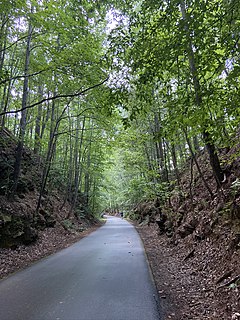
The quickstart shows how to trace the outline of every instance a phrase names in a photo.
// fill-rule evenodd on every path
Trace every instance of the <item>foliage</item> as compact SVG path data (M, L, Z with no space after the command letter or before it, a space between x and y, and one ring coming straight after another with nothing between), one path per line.
M72 203L72 210L85 208L87 212L99 212L107 207L118 210L132 207L141 200L158 197L163 201L167 198L173 184L179 185L179 171L189 157L205 147L212 153L210 160L213 170L221 148L232 146L232 138L238 129L240 117L239 98L239 52L240 6L239 1L190 1L178 0L153 2L149 0L138 1L103 1L100 6L98 2L72 0L68 1L3 1L0 16L0 64L1 126L8 128L44 159L41 193L48 186L61 186ZM24 131L22 124L25 113L26 119ZM113 25L108 24L109 17L114 21ZM26 109L22 110L25 96ZM26 64L27 55L30 63Z

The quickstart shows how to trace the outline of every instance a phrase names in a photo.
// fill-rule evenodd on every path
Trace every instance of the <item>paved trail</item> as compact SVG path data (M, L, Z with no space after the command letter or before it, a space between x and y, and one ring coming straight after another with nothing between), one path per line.
M149 271L141 241L134 227L126 221L116 217L108 217L106 224L82 240L68 248L63 250L4 280L0 281L0 320L109 320L157 320L161 319L158 313L155 288Z

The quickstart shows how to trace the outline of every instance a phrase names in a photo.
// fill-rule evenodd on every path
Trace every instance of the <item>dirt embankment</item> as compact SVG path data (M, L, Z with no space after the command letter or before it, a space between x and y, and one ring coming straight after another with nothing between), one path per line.
M172 191L169 199L161 209L155 208L156 223L151 223L151 212L154 212L154 201L150 210L144 213L145 222L140 219L141 223L137 228L143 240L156 283L162 306L165 311L165 319L185 320L189 319L200 320L206 319L213 320L240 320L240 175L240 159L235 157L231 164L227 161L225 166L226 178L221 189L218 189L208 164L207 154L202 153L198 159L202 171L209 186L213 192L212 198L199 175L197 168L193 165L191 169L186 167L181 176L180 187ZM231 150L221 158L230 159L235 150Z
M9 248L0 248L0 279L2 279L9 275L30 265L34 262L69 246L87 235L98 228L101 224L100 222L93 225L85 225L85 230L81 232L75 231L71 231L64 230L62 226L58 224L53 228L48 228L44 230L39 232L38 240L30 245L20 245L16 248L13 249ZM80 224L78 225L82 227L84 225Z
M52 176L42 196L40 207L37 213L36 208L38 200L43 168L43 160L29 149L24 147L22 158L21 170L16 192L11 195L11 188L13 181L13 176L16 151L17 141L13 134L6 129L1 129L0 134L0 279L11 273L24 267L39 259L68 246L96 228L99 224L93 216L86 214L86 219L71 209L70 199L66 199L66 186L54 183Z
M231 249L231 240L229 243L229 237L225 237L225 232L231 232L228 226L221 230L222 234L221 239L215 234L208 238L205 243L197 245L190 238L178 245L172 244L168 237L164 235L159 236L158 226L152 225L137 228L143 240L144 244L157 287L161 303L166 319L185 320L189 319L200 320L206 319L213 320L236 320L240 319L240 294L239 290L240 276L240 259L239 248Z

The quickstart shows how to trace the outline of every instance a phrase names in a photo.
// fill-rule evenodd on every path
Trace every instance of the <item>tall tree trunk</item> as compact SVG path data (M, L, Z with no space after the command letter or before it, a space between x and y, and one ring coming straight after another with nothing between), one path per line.
M42 109L42 105L40 104L39 103L38 108L37 115L35 125L35 129L34 146L34 154L39 154L40 148L41 143L40 142L41 127ZM41 86L39 86L38 89L39 97L41 98L43 95L43 91Z
M159 171L161 176L161 180L164 181L168 180L167 179L166 175L166 171L164 157L163 142L162 138L160 134L160 127L159 116L155 111L154 116L154 134L156 141L156 145L157 159L159 167Z
M89 170L91 162L91 156L90 151L91 153L91 148L90 147L87 155L87 169L85 173L84 182L84 197L87 210L89 207L89 203L90 187L90 175ZM90 144L89 148L91 145L91 142Z
M182 16L184 23L184 28L186 33L187 39L187 50L190 69L193 81L195 93L195 98L196 104L200 109L202 106L202 101L201 88L198 75L192 43L191 36L188 24L188 18L187 20L185 1L181 0L180 3ZM202 133L204 142L206 146L209 155L210 161L214 176L218 186L221 186L221 183L224 179L224 175L221 168L219 159L216 150L215 146L212 140L211 136L205 127L202 127L203 131Z
M145 149L144 151L146 155L147 165L149 171L155 170L154 169L152 165L151 159L148 149L148 144L146 143L144 143L144 149Z
M51 126L49 136L48 149L46 158L43 169L41 183L39 196L36 209L36 214L38 214L39 208L40 210L41 201L46 185L48 177L50 170L53 154L55 148L57 136L56 135L62 116L55 122L55 103L53 100L52 104L51 115Z
M87 210L89 209L89 205L90 189L90 172L89 174L91 163L91 156L92 140L93 130L91 130L90 137L90 139L87 151L86 170L84 180L84 197L85 203ZM91 126L91 121L90 124Z
M33 29L33 28L30 21L29 23L28 34L27 41L25 57L24 78L23 88L22 107L21 117L20 123L18 143L16 153L16 154L13 177L13 184L11 189L11 193L13 196L15 192L16 192L20 174L22 158L23 149L25 133L26 132L27 116L27 109L23 109L27 106L27 102L29 93L28 85L29 79L29 70L30 60L31 44L31 40Z
M189 138L188 139L187 130L185 129L183 129L183 131L185 135L186 140L191 154L192 158L193 159L195 163L200 176L205 186L212 198L213 198L213 193L204 176L198 162L194 152Z
M78 122L76 136L75 144L75 148L74 153L75 151L74 162L75 171L74 174L74 183L73 198L71 206L71 209L68 218L70 217L71 212L75 211L78 195L79 189L79 185L81 181L81 171L82 151L83 140L85 127L86 118L85 115L82 124L82 126L80 140L79 139L80 122Z
M4 85L3 92L1 100L1 111L4 112L6 111L6 108L4 107L8 106L6 104L6 100L8 84L6 82ZM1 119L0 130L1 128L3 129L5 125L5 121L6 115L2 115L0 119Z
M50 118L51 112L51 107L52 107L48 101L47 107L47 111L42 115L42 124L41 128L40 139L42 139L44 135L46 126L47 123ZM48 98L50 97L50 93L48 90Z
M160 179L158 180L164 181L162 182L167 181L167 169L165 166L165 158L164 151L163 140L160 133L161 132L160 123L160 115L155 110L154 115L154 123L150 125L151 131L155 141L153 148L155 149L155 155L154 159L157 163L157 168L155 168L159 173L160 175Z
M4 76L4 68L3 70L4 64L5 56L7 41L8 21L8 17L4 15L3 14L2 21L0 31L0 74ZM1 111L5 112L6 100L6 95L8 91L8 87L7 83L5 83L2 97L1 102ZM2 115L1 118L1 127L3 128L5 125L5 115Z
M7 35L9 23L9 19L8 15L4 14L1 17L0 37L0 70L2 73L3 69L4 63L6 51Z
M176 151L174 143L171 143L171 153L172 159L175 175L177 179L178 186L180 186L180 177L179 173L177 160Z
M13 79L15 73L16 74L18 72L19 64L19 58L18 60L16 55L17 47L18 46L16 46L12 53L12 54L9 59L11 62L9 66L10 71L9 78L10 79L7 85L7 83L6 82L7 90L5 100L4 99L2 100L3 104L3 112L6 112L8 107L11 102L11 90L13 87L14 83L16 80L17 79ZM6 124L6 120L10 119L9 118L5 113L2 117L2 126L3 128ZM14 132L15 134L15 129Z
M67 177L66 191L65 193L64 200L60 208L61 211L65 205L67 201L67 200L72 199L72 192L73 174L74 167L73 158L73 151L74 147L73 145L71 132L73 131L73 127L71 122L70 124L70 117L69 120L69 132L70 132L68 144L69 144L69 158L67 166L68 166ZM66 218L70 217L69 216L69 212L68 214ZM67 154L67 151L66 152Z
M45 163L43 170L39 195L36 208L35 215L37 215L39 211L41 205L41 201L47 182L47 181L49 174L52 160L54 152L55 149L56 151L57 134L60 123L63 118L63 116L69 106L70 102L62 109L61 115L60 115L55 123L55 126L52 122L51 127L51 129L47 155ZM53 104L52 109L52 120L53 122L55 118L54 113L55 108Z
M164 167L163 176L164 182L169 182L169 176L168 165L167 165L169 157L168 156L168 142L163 137L163 146L164 162Z

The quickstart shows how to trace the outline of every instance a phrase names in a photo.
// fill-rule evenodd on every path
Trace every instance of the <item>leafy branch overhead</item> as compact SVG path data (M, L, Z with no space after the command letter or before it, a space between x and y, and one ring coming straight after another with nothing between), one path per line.
M81 193L85 193L93 209L109 206L114 193L119 195L119 203L127 203L130 207L142 198L165 198L174 183L180 186L180 171L190 156L192 166L196 166L209 195L213 197L216 193L210 187L203 171L197 163L196 154L204 148L208 151L208 159L217 187L221 188L226 177L225 166L220 157L221 149L232 147L240 119L239 96L239 50L240 6L239 1L190 1L178 0L153 2L149 1L105 1L100 5L94 2L72 0L59 3L50 0L46 3L33 1L26 3L19 1L13 4L4 0L1 14L0 63L1 98L0 113L2 127L7 127L19 137L18 156L20 160L24 142L46 160L43 175L43 185L47 184L54 170L61 170L60 179L67 182L66 200L73 193L73 209ZM21 162L16 161L14 174L15 186L21 172Z
M78 97L81 95L83 95L89 91L102 85L106 82L107 82L109 78L107 78L101 82L83 90L75 93L69 94L62 94L56 95L52 97L45 98L39 101L29 105L23 108L17 110L7 111L0 113L0 116L7 114L16 113L29 109L42 104L46 102L52 101L57 99L66 98L73 98Z

